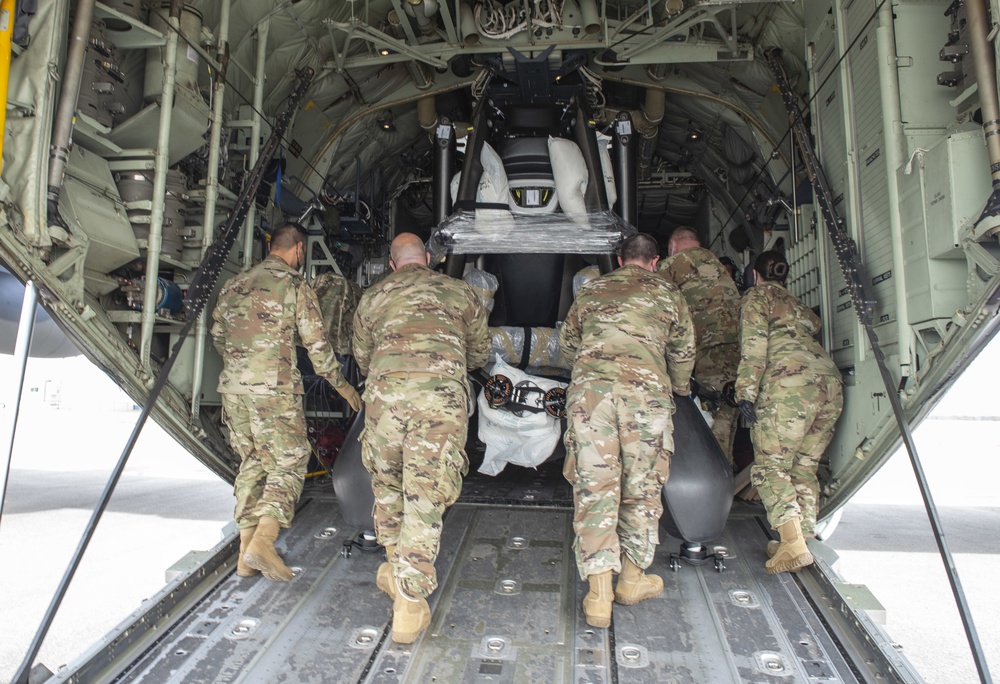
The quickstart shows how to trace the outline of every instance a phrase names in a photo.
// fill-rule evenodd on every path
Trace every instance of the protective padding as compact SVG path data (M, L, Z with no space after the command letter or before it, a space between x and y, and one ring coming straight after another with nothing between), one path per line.
M673 419L674 454L671 461L669 478L662 490L664 513L659 523L672 536L688 542L701 544L718 539L723 533L733 499L733 474L719 445L691 397L675 397L677 407Z
M509 206L509 185L502 161L497 153L488 143L484 143L481 154L481 161L483 170L477 190L476 202ZM477 208L475 212L475 229L477 233L494 237L501 237L509 233L513 228L513 223L509 209Z
M360 437L364 425L365 409L356 416L334 461L331 474L334 491L340 506L344 519L349 526L363 530L370 530L374 528L372 513L374 504L371 476L362 464Z
M550 181L554 178L550 161L547 138L543 137L523 137L507 139L504 145L501 156L508 181L528 179L544 179Z
M576 143L570 140L550 137L548 143L551 164L560 206L565 214L584 227L589 227L585 196L589 178L583 155Z

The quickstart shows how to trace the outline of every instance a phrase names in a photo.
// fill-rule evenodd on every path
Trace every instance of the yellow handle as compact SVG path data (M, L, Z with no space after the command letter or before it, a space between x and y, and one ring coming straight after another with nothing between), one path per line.
M0 171L2 171L3 160L2 162L3 145L6 133L6 120L9 76L12 53L12 36L14 25L15 0L1 0L0 5L0 133Z

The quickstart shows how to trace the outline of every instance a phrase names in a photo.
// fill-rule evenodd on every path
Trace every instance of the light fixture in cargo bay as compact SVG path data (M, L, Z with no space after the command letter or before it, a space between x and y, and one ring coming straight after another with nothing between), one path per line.
M393 116L390 110L386 110L377 120L378 127L384 131L392 133L396 131Z

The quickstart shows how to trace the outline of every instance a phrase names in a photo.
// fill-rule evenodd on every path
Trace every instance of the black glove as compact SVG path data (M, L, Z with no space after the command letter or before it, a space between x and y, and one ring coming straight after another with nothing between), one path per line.
M751 425L755 423L757 419L754 406L750 401L742 400L738 404L741 413L747 425Z
M729 406L735 408L739 406L739 404L736 400L735 393L735 381L729 381L724 385L720 394L720 399Z

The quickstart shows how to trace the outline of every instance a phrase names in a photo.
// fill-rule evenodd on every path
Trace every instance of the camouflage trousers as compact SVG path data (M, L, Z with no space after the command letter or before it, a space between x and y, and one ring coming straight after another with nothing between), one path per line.
M381 545L396 545L395 557L389 559L395 576L409 595L426 597L436 589L437 581L434 564L438 553L444 512L459 497L463 476L469 468L464 449L468 427L468 390L463 384L444 378L383 378L368 384L364 396L366 407L365 427L361 439L363 464L371 474L375 502L373 512L377 538Z
M221 394L224 418L229 431L230 443L242 460L234 486L236 506L234 515L239 529L256 526L261 516L270 516L286 528L290 525L296 505L302 490L311 447L308 440L301 395L290 394L270 395L251 395Z
M720 344L698 349L693 378L706 390L712 392L720 392L726 383L735 380L738 368L740 357L738 344ZM731 466L733 465L733 444L738 423L738 409L720 401L718 409L713 412L712 432Z
M817 467L832 438L835 425L844 404L840 379L833 376L798 375L772 380L765 384L755 403L757 420L750 429L755 453L755 462L751 469L751 481L761 495L771 527L775 529L792 519L800 519L803 534L814 534L818 509L817 500L818 492Z
M661 490L668 478L670 461L673 450L672 417L674 409L672 398L646 388L624 383L590 381L570 386L567 398L568 426L564 439L566 450L564 475L573 487L575 508L574 523L576 560L581 579L608 570L621 572L621 554L625 553L639 568L650 566L658 541L658 523L663 511Z

